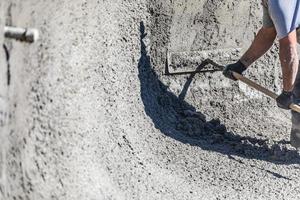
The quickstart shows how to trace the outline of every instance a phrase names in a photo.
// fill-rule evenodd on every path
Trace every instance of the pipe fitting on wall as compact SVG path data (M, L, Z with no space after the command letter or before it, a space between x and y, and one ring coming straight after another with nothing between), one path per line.
M32 43L38 40L39 36L39 32L37 29L29 28L23 28L17 27L5 26L4 29L4 35L6 38L15 39L24 42Z

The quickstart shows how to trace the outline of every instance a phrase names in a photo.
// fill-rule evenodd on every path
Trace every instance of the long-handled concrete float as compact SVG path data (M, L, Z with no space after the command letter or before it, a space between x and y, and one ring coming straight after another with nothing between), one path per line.
M232 72L234 77L239 80L248 85L257 90L274 99L275 99L279 96L278 95L271 91L265 88L249 79L235 72ZM295 111L300 113L300 106L299 106L296 104L293 103L289 106L291 110Z
M222 71L225 67L216 63L217 62L232 62L236 61L239 57L240 53L240 49L234 48L230 49L222 49L202 51L184 52L168 52L167 57L166 71L166 75L178 75L191 74L213 72L218 71ZM277 94L269 90L247 78L237 73L233 72L234 77L240 81L255 89L272 98L275 99L279 96ZM289 107L293 110L300 113L300 106L292 103ZM213 62L212 57L214 60Z

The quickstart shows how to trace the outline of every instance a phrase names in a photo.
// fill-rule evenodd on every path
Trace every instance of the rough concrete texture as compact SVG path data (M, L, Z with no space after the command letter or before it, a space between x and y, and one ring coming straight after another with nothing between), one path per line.
M288 143L291 122L289 112L277 109L274 102L243 84L225 79L220 72L180 76L164 76L168 52L185 52L235 48L244 48L248 46L261 25L261 10L259 1L215 0L121 0L108 1L56 0L51 1L31 0L8 0L0 4L6 12L6 25L39 28L42 37L37 43L30 45L9 40L5 41L10 57L9 61L3 63L4 54L1 50L1 76L7 78L8 65L10 70L10 82L1 80L1 101L9 103L7 108L1 106L2 113L9 111L2 119L9 119L8 123L1 123L0 196L4 200L43 199L76 199L80 200L121 199L282 199L300 199L299 164L300 160L297 153ZM277 49L277 45L247 72L247 76L273 90L279 92L281 83ZM5 23L0 16L0 28Z

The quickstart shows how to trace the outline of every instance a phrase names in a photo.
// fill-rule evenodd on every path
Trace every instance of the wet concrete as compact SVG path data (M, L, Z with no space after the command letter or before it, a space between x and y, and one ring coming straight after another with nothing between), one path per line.
M7 24L18 26L39 28L42 39L32 45L5 40L10 56L10 85L5 84L9 105L9 123L0 127L3 141L0 168L6 179L0 179L2 199L295 199L299 198L299 155L289 144L290 113L278 109L273 101L240 83L231 81L223 77L220 71L207 73L172 76L165 76L167 52L215 51L231 48L244 50L250 43L261 24L261 10L259 1L236 1L230 0L214 1L194 0L182 1L142 0L89 2L85 1L54 1L50 2L10 0L5 6ZM277 44L247 72L246 76L277 92L281 89L280 69L278 63ZM1 74L7 76L7 62L3 62ZM220 57L210 58L220 63Z

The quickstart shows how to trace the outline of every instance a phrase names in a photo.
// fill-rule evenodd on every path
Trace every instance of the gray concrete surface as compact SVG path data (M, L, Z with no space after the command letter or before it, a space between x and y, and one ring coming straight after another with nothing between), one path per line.
M1 101L2 119L8 119L7 123L1 123L0 199L10 200L17 199L64 199L68 200L147 199L298 199L300 182L298 177L300 160L298 154L288 143L291 122L289 113L278 109L273 101L242 84L225 79L220 72L180 76L164 76L167 52L185 52L247 47L261 25L261 12L259 1L222 0L218 1L194 0L163 0L67 1L9 0L0 6L5 12L6 25L38 28L42 39L31 45L9 40L4 41L9 51L10 60L5 62L3 49L1 52ZM273 90L279 92L281 83L276 44L270 51L247 72L247 76ZM10 70L10 83L6 81L8 65ZM5 20L0 16L0 28Z

